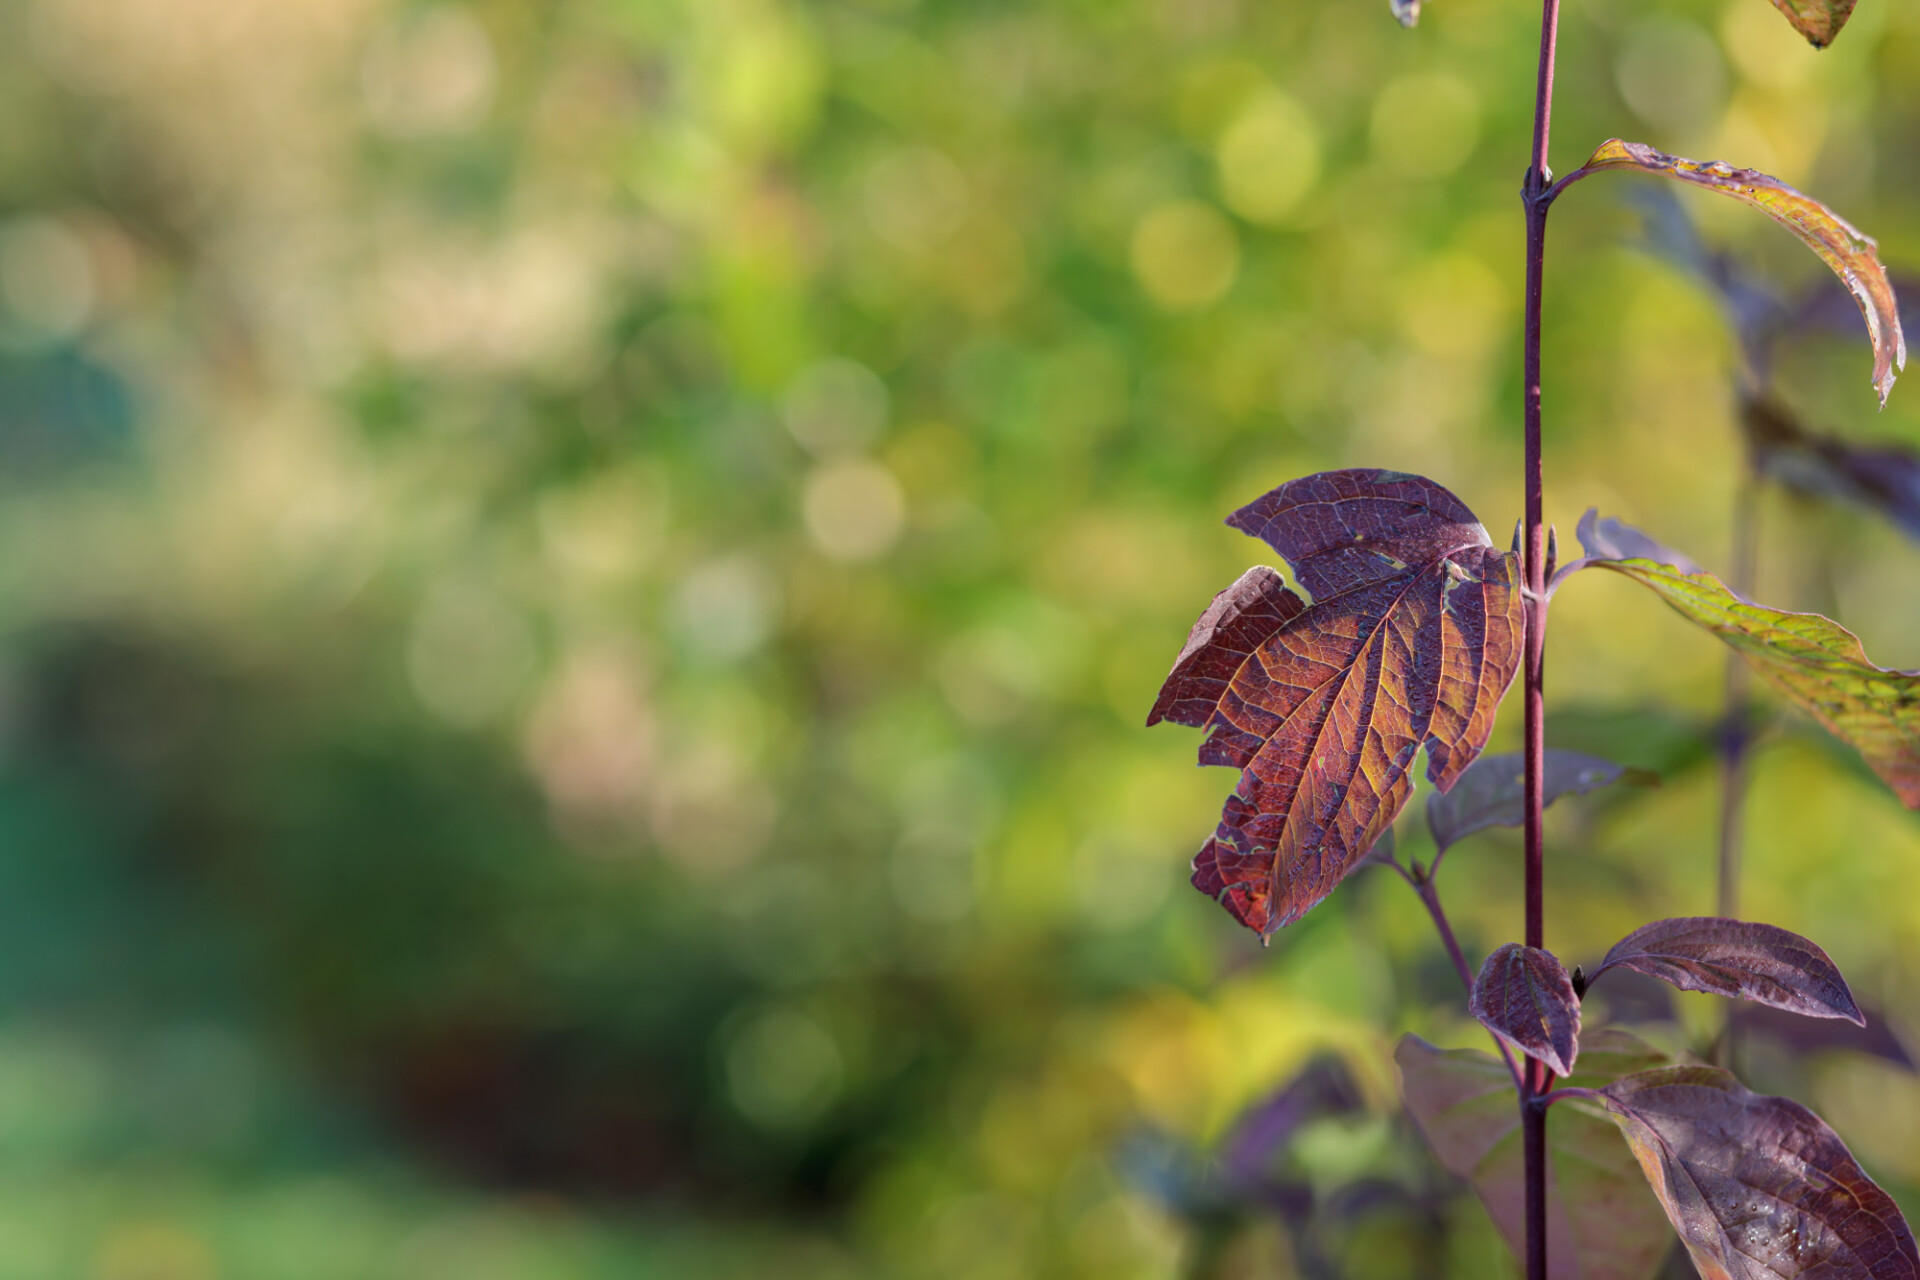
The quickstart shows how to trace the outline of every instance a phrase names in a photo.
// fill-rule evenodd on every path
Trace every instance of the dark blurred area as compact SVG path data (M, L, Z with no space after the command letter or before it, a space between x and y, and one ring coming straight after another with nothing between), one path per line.
M8 0L0 26L0 1277L233 1278L1468 1276L1515 1274L1492 1226L1399 1117L1390 1047L1409 1029L1445 1046L1481 1043L1414 895L1368 870L1265 950L1185 881L1232 776L1192 767L1197 734L1140 726L1194 616L1264 550L1220 520L1281 481L1335 466L1382 465L1429 474L1466 498L1501 542L1518 509L1519 180L1531 102L1537 14L1516 0L1435 0L1412 32L1379 5L1211 0L610 0L394 4L381 0ZM1567 9L1556 155L1563 170L1612 134L1765 169L1829 199L1910 273L1920 260L1920 16L1867 1L1831 52L1813 55L1763 0L1597 0ZM1877 1015L1869 1033L1755 1023L1743 1041L1750 1081L1818 1108L1910 1211L1920 1208L1920 911L1917 826L1855 759L1782 710L1763 735L1749 810L1748 913L1820 940ZM1598 180L1560 203L1548 300L1549 514L1567 529L1593 504L1719 565L1740 461L1733 340L1711 294L1639 245L1641 213ZM1554 809L1549 936L1572 963L1650 918L1711 910L1720 651L1625 584L1579 580L1555 600L1551 738L1663 777ZM1920 550L1871 514L1773 491L1763 505L1759 597L1837 615L1889 666L1920 667ZM1776 351L1778 392L1825 432L1920 444L1913 387L1875 415L1862 335L1821 330ZM1518 931L1517 840L1496 830L1450 854L1443 891L1475 958ZM1816 288L1822 266L1750 210L1687 199L1702 236L1787 292ZM1670 1047L1707 1045L1717 1007L1610 978L1603 1002ZM1424 857L1416 802L1401 847Z

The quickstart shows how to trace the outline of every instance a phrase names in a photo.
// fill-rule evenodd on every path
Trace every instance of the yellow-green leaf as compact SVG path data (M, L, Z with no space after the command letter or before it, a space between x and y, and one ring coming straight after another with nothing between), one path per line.
M1865 319L1875 356L1873 384L1884 406L1897 372L1905 367L1906 349L1893 287L1877 255L1877 243L1820 202L1763 173L1718 162L1702 162L1669 155L1642 144L1612 138L1600 146L1581 169L1563 181L1562 187L1595 172L1623 168L1661 175L1720 192L1763 211L1790 230L1827 263L1853 295ZM1817 0L1775 0L1784 10L1824 8Z
M1711 573L1662 561L1685 559L1615 521L1598 521L1591 510L1581 522L1580 537L1588 557L1580 564L1614 570L1653 589L1682 616L1714 633L1739 653L1762 678L1809 713L1831 733L1858 749L1866 762L1910 808L1920 809L1920 672L1887 669L1870 662L1858 637L1837 623L1819 614L1787 612L1741 599Z

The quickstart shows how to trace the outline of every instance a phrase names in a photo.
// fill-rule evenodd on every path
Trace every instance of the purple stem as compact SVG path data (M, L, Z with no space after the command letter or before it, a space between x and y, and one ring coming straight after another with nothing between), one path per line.
M1528 946L1544 948L1543 910L1544 708L1544 653L1549 567L1546 563L1541 436L1541 320L1550 173L1548 162L1559 0L1543 0L1532 150L1523 188L1527 238L1524 374L1525 458L1525 568L1528 590L1524 655L1525 843L1525 939ZM1520 1099L1526 1191L1526 1273L1529 1280L1547 1280L1545 1108L1534 1103L1550 1087L1546 1068L1530 1060Z
M1410 882L1427 908L1457 973L1470 994L1474 984L1473 971L1466 960L1442 906L1430 874L1417 877L1409 877Z
M1437 857L1434 866L1422 870L1417 862L1411 872L1394 860L1389 863L1414 890L1426 907L1459 977L1470 997L1474 986L1473 971L1462 951L1439 898L1433 878L1438 862ZM1518 1093L1525 1097L1526 1086L1518 1063L1507 1044L1489 1032L1490 1037L1505 1061Z

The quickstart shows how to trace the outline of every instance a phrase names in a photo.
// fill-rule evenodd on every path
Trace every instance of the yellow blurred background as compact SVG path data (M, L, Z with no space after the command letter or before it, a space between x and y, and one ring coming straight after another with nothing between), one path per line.
M1184 882L1233 776L1192 767L1197 733L1140 726L1193 618L1264 549L1220 521L1285 479L1369 464L1428 474L1466 498L1502 544L1519 510L1519 217L1538 15L1519 0L1434 0L1411 32L1378 3L1277 0L474 0L6 0L0 34L0 1276L144 1280L316 1278L1490 1276L1511 1265L1476 1204L1430 1165L1399 1119L1389 1050L1400 1032L1479 1044L1417 901L1393 878L1364 872L1266 950ZM1920 10L1865 0L1833 50L1811 52L1764 0L1573 0L1564 19L1556 168L1612 135L1764 169L1829 200L1907 270L1920 265ZM1548 513L1565 531L1592 504L1724 568L1740 459L1727 324L1700 286L1642 249L1632 178L1571 192L1553 220L1546 343ZM1920 1209L1920 1082L1900 1060L1920 1029L1920 828L1855 759L1782 711L1761 747L1749 810L1746 913L1822 942L1890 1033L1877 1046L1754 1041L1749 1081L1820 1109L1911 1213ZM1553 608L1550 738L1662 771L1663 787L1564 802L1552 813L1548 943L1571 964L1650 918L1712 911L1721 651L1627 581L1585 574ZM1873 516L1772 493L1764 503L1759 599L1838 615L1885 665L1920 668L1920 550ZM1328 1052L1356 1077L1362 1102L1270 1154L1325 1225L1229 1195L1208 1160L1243 1112ZM1781 392L1819 426L1920 445L1920 391L1876 413L1861 334L1795 340ZM1519 933L1517 841L1502 830L1452 853L1442 889L1473 958ZM1703 234L1779 291L1839 287L1780 229L1734 204L1686 194ZM1654 1034L1697 1043L1719 1014L1688 995ZM1402 844L1422 854L1417 799Z

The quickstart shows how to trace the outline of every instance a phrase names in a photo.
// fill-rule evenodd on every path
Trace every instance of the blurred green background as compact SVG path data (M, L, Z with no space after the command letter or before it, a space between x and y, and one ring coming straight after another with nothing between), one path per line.
M418 4L363 0L0 0L0 1278L1088 1277L1508 1274L1498 1238L1398 1120L1389 1048L1400 1032L1481 1044L1417 902L1396 879L1364 872L1266 951L1184 881L1233 775L1192 767L1199 734L1141 726L1161 677L1206 601L1267 552L1220 520L1276 483L1331 466L1382 465L1428 474L1462 494L1503 544L1519 508L1520 185L1538 22L1521 0L1435 0L1410 32L1377 0L600 0ZM1866 0L1833 50L1815 55L1763 0L1576 0L1564 17L1556 167L1613 134L1761 168L1828 198L1903 267L1920 266L1920 9ZM1549 514L1565 529L1595 503L1722 567L1738 460L1728 334L1712 298L1642 250L1626 177L1582 185L1554 218L1546 332ZM1920 1082L1897 1060L1920 1026L1920 828L1855 760L1782 714L1761 749L1750 807L1747 913L1823 942L1893 1034L1878 1049L1754 1040L1748 1078L1820 1109L1911 1212L1920 1211ZM1564 803L1552 813L1548 943L1586 962L1646 918L1711 911L1720 651L1627 581L1586 575L1556 600L1550 678L1553 740L1662 770L1663 788ZM1769 496L1759 597L1837 613L1887 665L1920 667L1920 551L1871 516ZM1257 1158L1293 1191L1261 1202L1208 1163L1244 1111L1327 1053L1355 1078L1358 1102ZM1795 344L1781 387L1820 426L1920 443L1920 391L1874 413L1866 344L1854 333ZM1517 841L1497 831L1453 854L1442 887L1474 958L1519 932ZM1819 285L1821 264L1751 210L1687 193L1705 232L1783 290ZM1719 1014L1689 995L1654 1035L1698 1043Z

